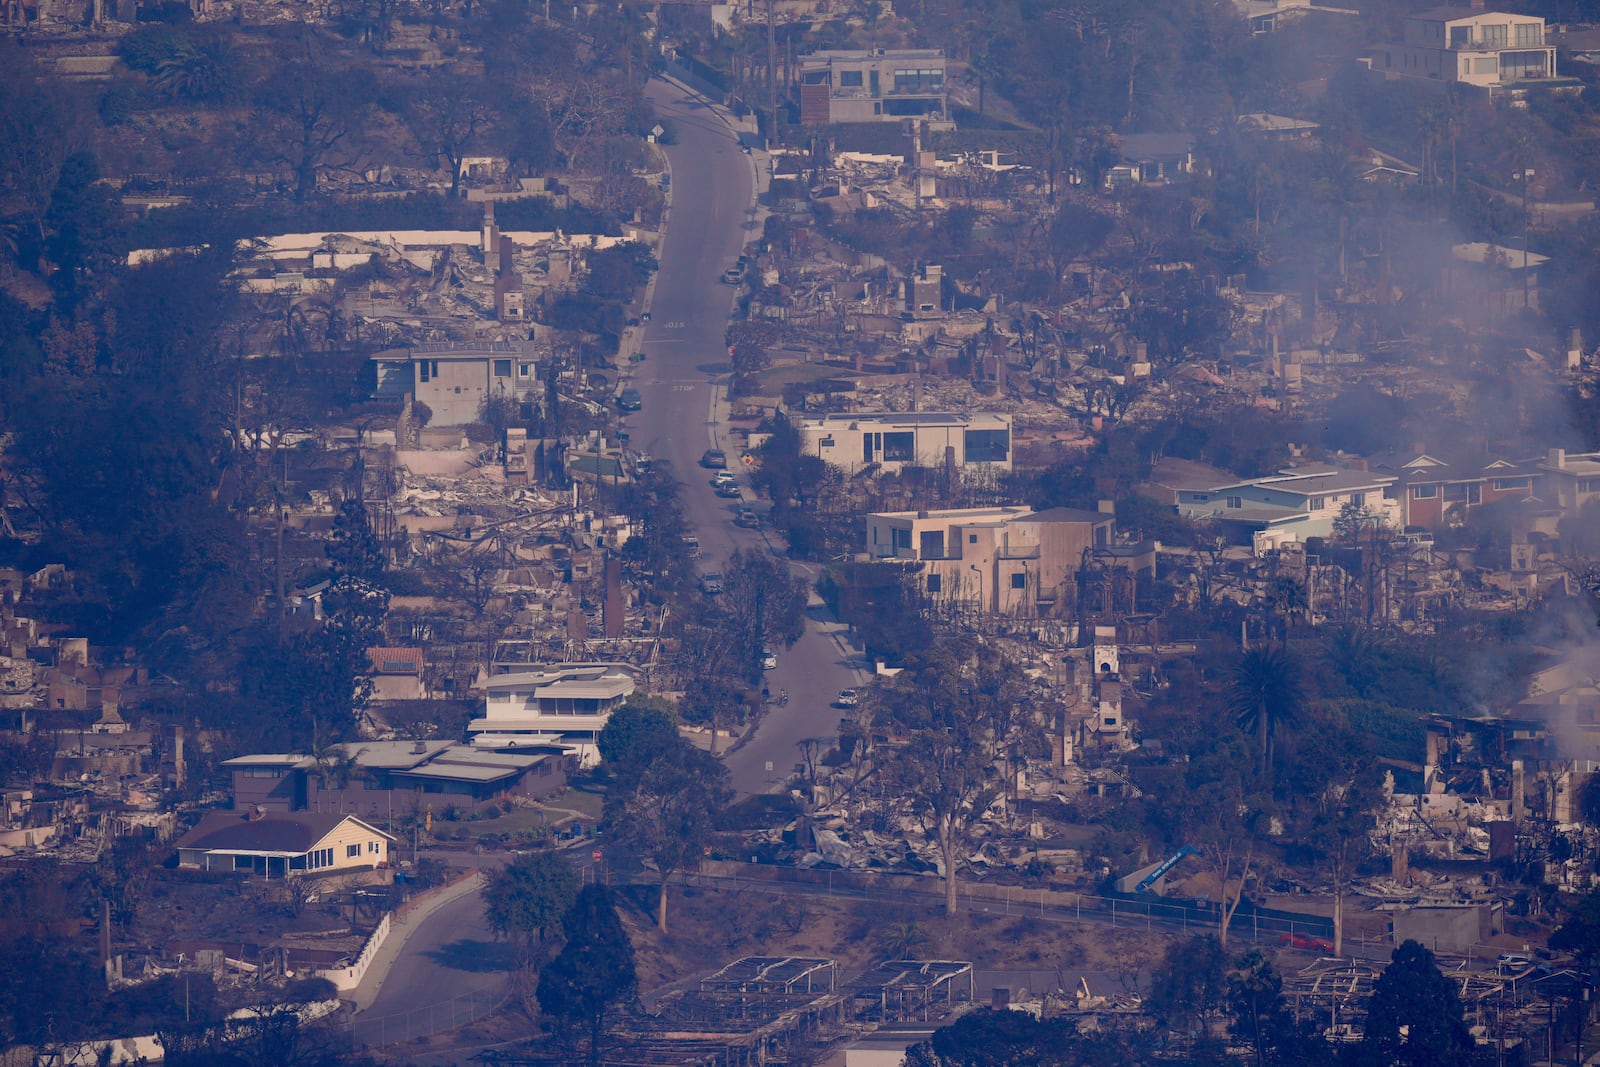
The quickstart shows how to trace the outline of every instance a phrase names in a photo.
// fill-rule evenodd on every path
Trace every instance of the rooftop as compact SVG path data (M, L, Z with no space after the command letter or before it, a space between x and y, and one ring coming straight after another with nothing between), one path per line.
M300 855L311 850L333 830L348 820L356 822L373 833L394 840L390 836L347 814L303 812L270 814L256 817L240 812L212 812L177 842L177 848L264 854Z
M1002 413L878 412L858 412L854 413L834 413L804 418L801 424L826 428L842 425L852 426L859 423L880 424L891 424L899 426L968 426L975 420L1010 420L1010 416Z

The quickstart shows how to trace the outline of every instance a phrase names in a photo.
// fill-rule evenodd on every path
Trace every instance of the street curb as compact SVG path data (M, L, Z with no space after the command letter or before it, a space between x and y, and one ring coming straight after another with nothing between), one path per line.
M375 1002L389 973L403 948L412 935L433 913L443 906L481 889L485 881L482 870L475 870L454 883L439 888L396 909L391 926L391 934L375 954L366 974L348 998L354 1004L356 1013L366 1010Z

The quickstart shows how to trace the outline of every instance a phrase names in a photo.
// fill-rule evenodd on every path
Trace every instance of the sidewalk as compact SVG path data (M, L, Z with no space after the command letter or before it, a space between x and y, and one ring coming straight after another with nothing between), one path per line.
M481 872L475 870L444 886L430 890L409 901L394 912L390 934L375 954L366 973L348 998L354 1003L356 1012L364 1011L375 1002L385 980L409 938L434 911L446 904L479 890L485 881Z

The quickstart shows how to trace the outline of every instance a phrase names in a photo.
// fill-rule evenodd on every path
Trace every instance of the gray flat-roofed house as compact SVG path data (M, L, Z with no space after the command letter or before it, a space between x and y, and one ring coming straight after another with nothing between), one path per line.
M485 402L492 397L525 398L541 390L534 358L521 344L505 341L477 342L425 342L406 348L385 350L372 357L376 367L376 398L401 399L408 392L431 412L430 426L459 426L481 421Z

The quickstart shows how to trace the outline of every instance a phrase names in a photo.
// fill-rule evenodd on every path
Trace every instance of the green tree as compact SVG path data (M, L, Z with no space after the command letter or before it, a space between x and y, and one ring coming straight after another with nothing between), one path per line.
M734 638L742 643L741 658L750 681L761 677L760 651L775 646L789 647L803 635L809 590L804 579L792 574L784 563L761 551L740 549L729 559L724 572L724 592L722 599Z
M1252 950L1237 961L1237 972L1229 976L1228 1007L1234 1018L1229 1030L1234 1039L1249 1049L1251 1061L1259 1067L1313 1067L1334 1062L1331 1048L1308 1027L1297 1023L1282 992L1282 981L1269 960L1259 950Z
M667 886L673 874L687 865L696 864L710 842L716 824L731 798L727 769L719 760L677 736L675 730L672 738L653 745L646 759L629 759L613 775L613 785L607 793L602 824L608 837L622 847L635 850L655 865L658 879L658 928L667 930Z
M64 160L44 218L48 233L44 249L56 269L51 279L59 303L69 316L78 303L83 284L95 275L107 273L117 264L122 231L122 207L117 189L102 181L98 162L92 152L78 151Z
M1153 973L1151 990L1147 1003L1158 1018L1170 1025L1181 1019L1188 1019L1190 1032L1202 1029L1204 1018L1221 1007L1228 990L1228 957L1217 938L1204 934L1169 943L1162 963Z
M548 944L560 927L561 919L577 898L578 882L572 867L553 852L538 852L518 856L510 863L494 872L483 892L485 913L491 927L498 936L528 947L525 952L530 955L537 955L535 947Z
M1232 671L1227 692L1228 708L1241 728L1254 733L1257 742L1259 766L1263 775L1271 776L1274 737L1298 721L1303 701L1303 691L1299 662L1282 647L1267 646L1248 650Z
M597 740L597 746L603 765L612 776L636 774L639 768L679 740L677 722L670 708L652 698L640 696L630 700L610 715Z
M485 914L496 936L511 942L517 952L517 969L512 980L513 990L531 1018L536 1012L537 975L559 931L562 917L576 900L578 880L571 866L554 852L539 852L518 856L509 864L493 873L483 892Z
M1566 908L1562 922L1550 936L1549 947L1555 950L1572 953L1579 964L1591 973L1600 970L1600 890L1592 890ZM1593 803L1595 790L1584 790L1584 804ZM1586 807L1586 819L1591 818ZM1591 783L1598 779L1590 778Z
M1417 942L1408 940L1395 950L1389 963L1374 985L1359 1054L1360 1063L1377 1067L1449 1067L1475 1063L1477 1048L1464 1019L1463 1009L1453 983L1439 971L1432 953Z
M541 1008L567 1034L585 1030L589 1039L588 1061L592 1067L601 1065L608 1018L615 1009L630 1004L638 993L633 949L619 920L608 888L597 884L583 887L561 921L565 943L561 951L541 972L536 997Z

